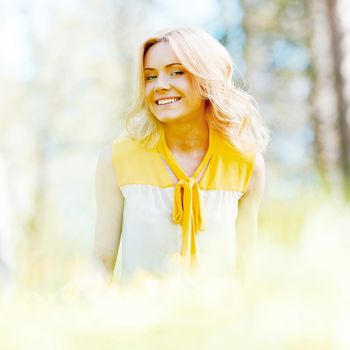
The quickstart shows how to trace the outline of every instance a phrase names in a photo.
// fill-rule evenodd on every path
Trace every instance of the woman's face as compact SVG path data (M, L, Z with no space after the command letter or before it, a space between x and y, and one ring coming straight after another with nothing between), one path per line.
M145 100L150 111L156 118L162 122L168 122L194 118L198 117L198 115L203 109L205 100L198 94L194 88L192 74L187 71L176 56L169 43L165 42L159 42L150 47L144 57Z

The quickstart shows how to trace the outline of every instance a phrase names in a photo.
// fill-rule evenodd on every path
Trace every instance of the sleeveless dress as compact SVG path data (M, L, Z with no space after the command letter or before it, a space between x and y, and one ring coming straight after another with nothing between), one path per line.
M211 128L209 128L209 147L203 159L193 175L188 178L168 148L163 134L156 148L149 148L140 141L128 137L115 139L112 145L112 156L113 166L124 200L121 245L118 261L121 265L121 280L125 281L133 277L138 272L146 272L159 277L175 272L180 267L202 267L208 273L213 274L234 272L236 259L236 245L235 222L238 210L238 201L247 189L254 165L254 154L241 152ZM170 172L178 179L176 185Z

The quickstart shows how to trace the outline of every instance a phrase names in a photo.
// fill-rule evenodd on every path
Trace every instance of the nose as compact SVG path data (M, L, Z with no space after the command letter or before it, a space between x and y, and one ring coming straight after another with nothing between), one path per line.
M159 74L158 78L157 79L155 84L154 89L156 92L169 90L170 88L169 82L168 81L166 77L163 76L165 75Z

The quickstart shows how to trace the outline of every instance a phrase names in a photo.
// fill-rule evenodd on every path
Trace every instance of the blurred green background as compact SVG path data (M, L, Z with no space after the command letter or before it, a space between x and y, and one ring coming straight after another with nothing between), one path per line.
M298 244L303 226L309 215L324 202L341 203L340 208L349 201L350 115L350 3L345 0L180 0L176 1L60 0L0 0L0 13L0 243L1 275L27 286L56 285L65 280L75 262L90 255L93 240L95 213L94 178L98 152L106 144L111 143L123 127L125 113L131 101L135 77L135 56L139 41L162 27L197 25L206 30L227 47L235 63L235 80L256 98L263 116L271 131L271 142L265 156L267 167L266 191L261 213L261 234L282 245L292 247Z

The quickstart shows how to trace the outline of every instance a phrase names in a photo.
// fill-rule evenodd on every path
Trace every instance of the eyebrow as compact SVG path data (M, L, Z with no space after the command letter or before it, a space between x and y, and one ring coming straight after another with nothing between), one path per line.
M166 65L165 68L172 67L170 66L177 65L183 65L180 63L173 63ZM157 70L155 68L151 68L147 67L143 69L145 70L143 71L150 70Z

